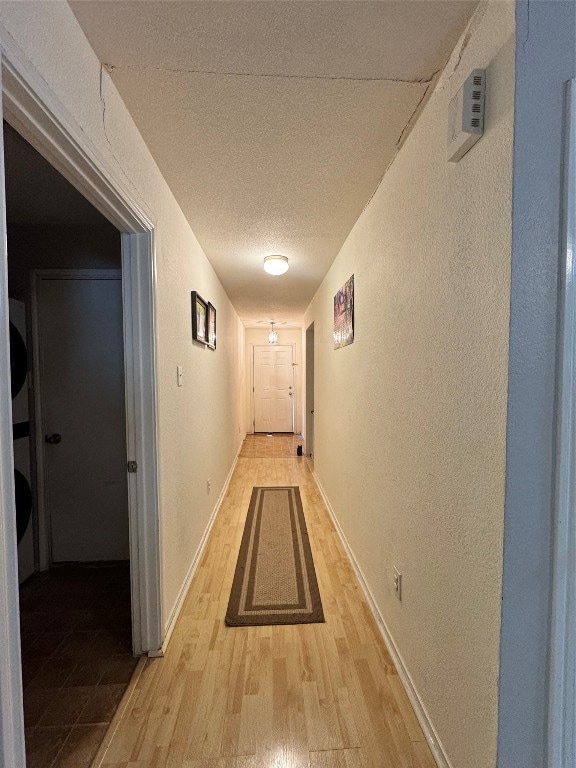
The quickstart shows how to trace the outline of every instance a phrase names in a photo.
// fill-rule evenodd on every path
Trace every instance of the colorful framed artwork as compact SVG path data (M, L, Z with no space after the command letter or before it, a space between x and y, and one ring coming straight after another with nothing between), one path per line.
M354 337L354 275L352 275L338 292L334 295L334 311L333 330L334 350L353 343Z
M196 291L192 291L191 295L192 305L192 336L195 341L205 344L207 344L207 312L208 304Z
M212 349L216 349L216 310L214 306L210 303L208 303L207 312L207 341L208 347Z

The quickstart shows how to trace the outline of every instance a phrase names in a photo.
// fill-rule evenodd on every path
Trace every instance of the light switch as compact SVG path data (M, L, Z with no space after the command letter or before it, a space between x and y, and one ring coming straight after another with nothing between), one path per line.
M180 387L184 386L183 385L183 370L182 366L178 365L177 368L177 385Z

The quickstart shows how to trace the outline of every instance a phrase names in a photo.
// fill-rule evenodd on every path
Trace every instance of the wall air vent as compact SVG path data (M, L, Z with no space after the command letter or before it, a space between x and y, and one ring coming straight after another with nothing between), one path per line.
M455 96L451 100L449 106L448 133L448 161L453 162L458 162L478 140L483 135L484 126L485 84L486 77L484 69L474 69Z

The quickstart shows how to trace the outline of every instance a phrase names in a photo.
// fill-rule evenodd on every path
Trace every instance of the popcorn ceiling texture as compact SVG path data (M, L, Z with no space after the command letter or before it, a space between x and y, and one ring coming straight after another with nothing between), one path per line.
M265 313L276 320L299 321L323 277L396 152L398 144L474 10L474 3L448 0L429 2L279 2L95 2L80 0L71 4L94 50L114 82L240 316L246 324ZM270 279L262 270L262 257L268 253L282 253L290 258L290 271L280 280Z
M111 4L106 0L71 0L71 5L102 61L121 67L131 66L192 72L247 73L254 77L292 77L323 79L391 80L421 82L428 79L436 64L436 57L446 58L458 36L456 30L463 27L474 10L475 0L438 0L433 4L425 2L414 8L404 2L393 2L385 11L372 2L311 3L228 2L225 14L216 3L160 2L133 0Z
M453 768L494 768L496 761L503 527L511 243L512 149L514 86L514 2L493 2L479 7L466 48L457 46L445 73L373 198L357 222L307 311L305 326L315 324L315 468ZM486 133L458 165L446 162L447 105L472 68L487 68ZM353 273L355 278L355 337L353 345L334 351L332 341L333 295ZM393 593L393 566L403 574L403 598L400 604Z
M57 2L0 4L0 22L99 152L110 172L118 176L156 223L157 289L155 300L157 319L158 422L160 453L162 576L162 604L165 623L169 618L215 504L241 442L241 400L236 383L240 378L242 328L237 315L109 78L100 65L67 3ZM217 307L218 347L215 353L192 343L190 291L195 290ZM176 387L176 365L184 368L184 387ZM206 479L212 479L212 493L207 494Z

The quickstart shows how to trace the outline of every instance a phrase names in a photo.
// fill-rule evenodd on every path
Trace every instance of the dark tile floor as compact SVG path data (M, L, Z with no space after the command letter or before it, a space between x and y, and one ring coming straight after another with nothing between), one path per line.
M131 616L129 567L127 563L60 566L46 573L34 575L20 589L22 665L26 735L27 768L89 768L138 662L131 654Z

